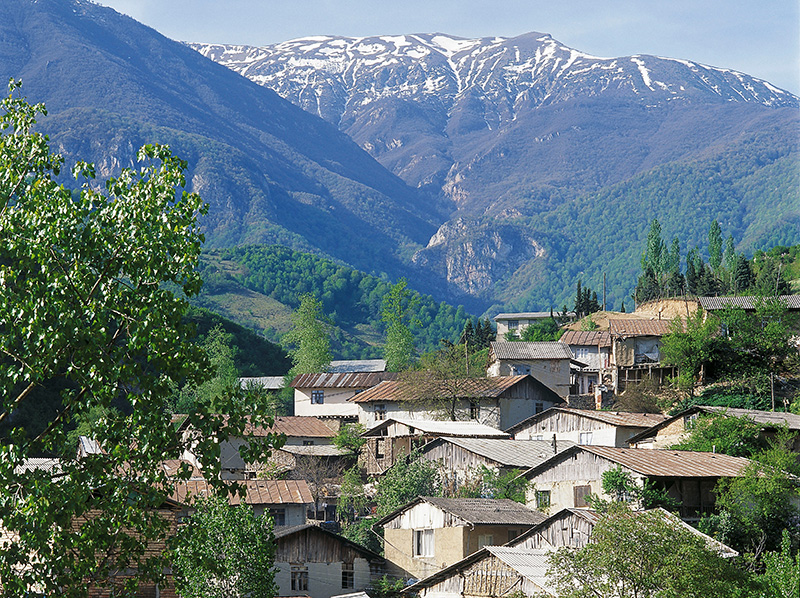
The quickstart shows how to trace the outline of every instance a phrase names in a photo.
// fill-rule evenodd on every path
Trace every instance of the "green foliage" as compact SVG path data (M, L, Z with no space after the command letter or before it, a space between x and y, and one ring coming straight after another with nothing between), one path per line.
M722 413L715 413L699 416L689 424L689 433L682 441L671 446L672 450L715 452L742 457L750 457L763 450L768 446L762 435L762 426L746 416L735 417Z
M300 374L323 372L330 364L331 359L330 346L330 340L324 316L322 312L322 304L312 294L304 294L300 299L300 304L292 317L293 329L283 336L283 341L296 347L290 353L293 364L290 374L291 378Z
M383 550L381 542L381 537L371 528L376 520L374 517L364 517L343 525L341 535L350 540L378 554L382 554Z
M389 292L384 296L381 309L381 319L386 325L386 341L384 347L384 355L387 365L387 371L398 372L407 369L414 359L414 340L410 326L419 325L419 321L410 316L419 302L419 295L413 294L408 290L406 279L401 279L398 283L392 286Z
M582 287L582 281L579 280L576 286L576 296L574 302L574 311L578 319L603 309L600 305L597 298L597 293L586 287Z
M196 218L206 210L198 195L183 192L185 163L163 146L146 146L138 153L142 165L107 181L103 192L93 181L94 169L90 164L78 163L73 173L86 181L74 191L53 182L64 162L50 151L46 138L32 130L37 114L45 110L14 96L14 84L0 120L0 348L0 419L5 425L0 453L0 519L6 532L17 537L0 551L0 577L6 595L22 595L34 589L47 595L86 596L88 580L107 587L114 572L130 569L132 577L112 590L119 595L133 595L140 580L161 581L170 553L147 553L147 546L164 540L170 525L158 511L175 486L162 466L164 459L178 458L190 445L171 424L167 411L173 390L187 383L200 385L209 375L209 360L194 342L183 318L189 297L198 291L202 282L196 270L202 239ZM256 406L238 397L223 397L216 405L227 417L210 413L202 406L187 418L199 434L191 443L211 484L219 489L219 444L231 434L241 435L248 415L256 424L268 424ZM18 426L17 413L35 396L38 388L58 392L58 403L34 436ZM106 452L79 461L66 433L79 424ZM21 467L29 457L59 455L62 476L42 470L26 472Z
M658 507L673 510L678 509L681 503L669 496L666 490L657 487L649 480L645 479L641 486L636 482L630 472L620 467L616 467L605 472L601 475L603 492L612 499L609 503L594 495L590 496L588 500L592 507L601 512L606 512L613 508L620 503L633 503L644 509L650 509Z
M557 321L552 317L545 320L533 323L523 329L520 340L527 342L558 341L565 331L560 327Z
M420 496L438 496L441 492L441 477L436 465L419 457L418 453L412 452L407 459L399 459L385 474L377 483L377 516L382 517L387 515L403 505Z
M528 480L520 476L522 470L514 469L504 473L482 466L460 483L455 478L451 479L447 474L452 472L441 472L444 483L444 494L450 496L458 498L476 498L509 499L522 504L526 504L526 494L531 484Z
M351 453L358 454L366 443L366 438L361 436L366 430L365 425L358 423L352 424L345 424L340 427L333 439L333 443L337 448L350 451Z
M751 583L746 574L708 547L702 539L660 511L632 512L618 502L595 526L589 543L581 549L562 547L550 555L548 575L561 598L728 598L748 595Z
M800 594L800 554L793 554L791 537L788 530L783 530L782 534L780 550L775 552L770 552L763 555L763 560L765 567L764 573L759 577L763 587L763 598L797 598Z
M372 587L368 591L370 598L400 598L401 592L405 587L405 583L403 579L393 579L385 575L372 583Z
M718 344L716 339L719 328L718 320L713 316L707 316L702 309L698 309L692 314L688 315L686 319L676 318L671 322L669 334L662 336L661 351L661 360L663 364L678 366L678 375L673 382L680 391L686 392L690 400L694 395L694 390L703 365L710 361Z
M223 497L201 497L195 504L196 510L180 528L174 542L173 568L176 591L185 598L272 598L277 590L274 580L274 563L275 545L272 530L272 520L266 516L255 516L251 507L243 504L236 507L230 506Z

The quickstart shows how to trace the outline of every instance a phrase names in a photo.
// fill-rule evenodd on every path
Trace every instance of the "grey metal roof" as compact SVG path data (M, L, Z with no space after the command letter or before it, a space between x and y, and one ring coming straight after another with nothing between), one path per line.
M486 550L522 576L532 581L537 585L554 594L554 588L548 581L547 572L550 566L549 559L550 551L545 549L525 549L502 546L486 546Z
M19 465L14 468L14 474L20 474L39 470L48 472L52 474L58 474L62 472L62 467L60 459L52 458L27 458Z
M327 369L329 373L363 373L386 372L386 360L382 359L372 359L370 360L336 360L332 361Z
M285 380L284 376L264 376L262 377L240 377L239 382L242 389L256 388L268 390L277 390L282 389L285 385Z
M511 342L500 341L491 343L491 351L497 359L504 360L531 360L574 359L574 355L567 344L559 342Z
M522 421L509 428L507 432L513 435L518 431L531 426L537 421L547 418L557 412L574 414L590 419L603 422L613 426L647 428L654 426L666 421L669 417L663 414L655 414L612 411L568 408L555 406Z
M752 296L741 296L739 297L698 297L698 301L705 311L710 311L728 309L733 307L748 310L755 310L757 302L763 298ZM781 302L785 304L788 309L795 310L800 309L800 295L783 295L778 297Z
M521 504L508 499L462 498L420 497L421 500L427 502L472 524L489 525L536 525L546 518L541 512L532 510Z
M554 456L553 447L551 441L537 440L514 440L492 439L456 438L443 437L425 445L422 449L423 453L432 448L436 442L449 442L466 450L508 467L531 468ZM575 445L572 441L561 440L556 444L559 452Z
M333 445L285 445L278 450L280 450L294 455L305 456L332 457L345 456L351 454L348 450L339 448Z
M362 436L372 436L381 435L380 432L396 422L409 427L422 434L451 437L490 437L507 439L509 435L501 430L473 421L420 420L392 417L380 422L372 428L366 431Z
M551 315L551 311L542 311L538 312L530 312L508 313L502 313L498 314L493 318L495 321L504 320L532 320L549 318ZM552 315L557 316L560 312L554 310Z

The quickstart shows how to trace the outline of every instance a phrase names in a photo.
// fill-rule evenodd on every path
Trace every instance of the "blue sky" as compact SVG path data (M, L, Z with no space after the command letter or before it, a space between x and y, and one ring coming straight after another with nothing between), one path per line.
M714 66L735 69L765 80L800 96L800 1L791 0L570 0L566 2L528 0L103 0L98 2L129 15L174 39L187 41L265 45L299 37L323 34L357 36L409 33L440 32L468 37L501 36L509 37L532 31L547 33L568 46L602 57L644 54L688 59Z

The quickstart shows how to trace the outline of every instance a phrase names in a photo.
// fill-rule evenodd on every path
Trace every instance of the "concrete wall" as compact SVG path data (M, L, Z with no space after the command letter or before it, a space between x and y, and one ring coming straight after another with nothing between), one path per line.
M295 415L300 416L355 416L359 413L357 403L348 402L348 399L355 395L355 389L337 388L294 388L294 401ZM311 393L315 390L324 391L323 404L311 404Z
M342 562L326 563L303 563L308 569L308 591L292 591L291 586L291 566L298 563L277 562L275 580L279 589L278 596L310 596L314 598L329 598L333 596L361 591L371 583L369 561L357 557L353 562L354 574L354 588L342 588Z
M384 536L385 542L384 549L384 555L387 560L406 571L409 575L418 579L422 579L464 558L465 554L465 527L434 528L434 557L414 557L414 529L384 529Z
M493 361L486 370L489 377L529 374L552 390L559 396L563 398L569 396L570 382L570 362L566 359L558 360L513 360Z

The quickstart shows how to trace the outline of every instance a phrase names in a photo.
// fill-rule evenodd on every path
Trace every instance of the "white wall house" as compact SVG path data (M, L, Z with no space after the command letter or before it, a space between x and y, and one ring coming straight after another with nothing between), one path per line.
M358 406L348 400L357 394L370 388L385 380L394 380L398 374L389 372L375 372L361 373L326 373L304 374L298 376L291 382L291 386L294 390L294 407L296 416L309 416L339 418L350 418L354 419L358 417Z

